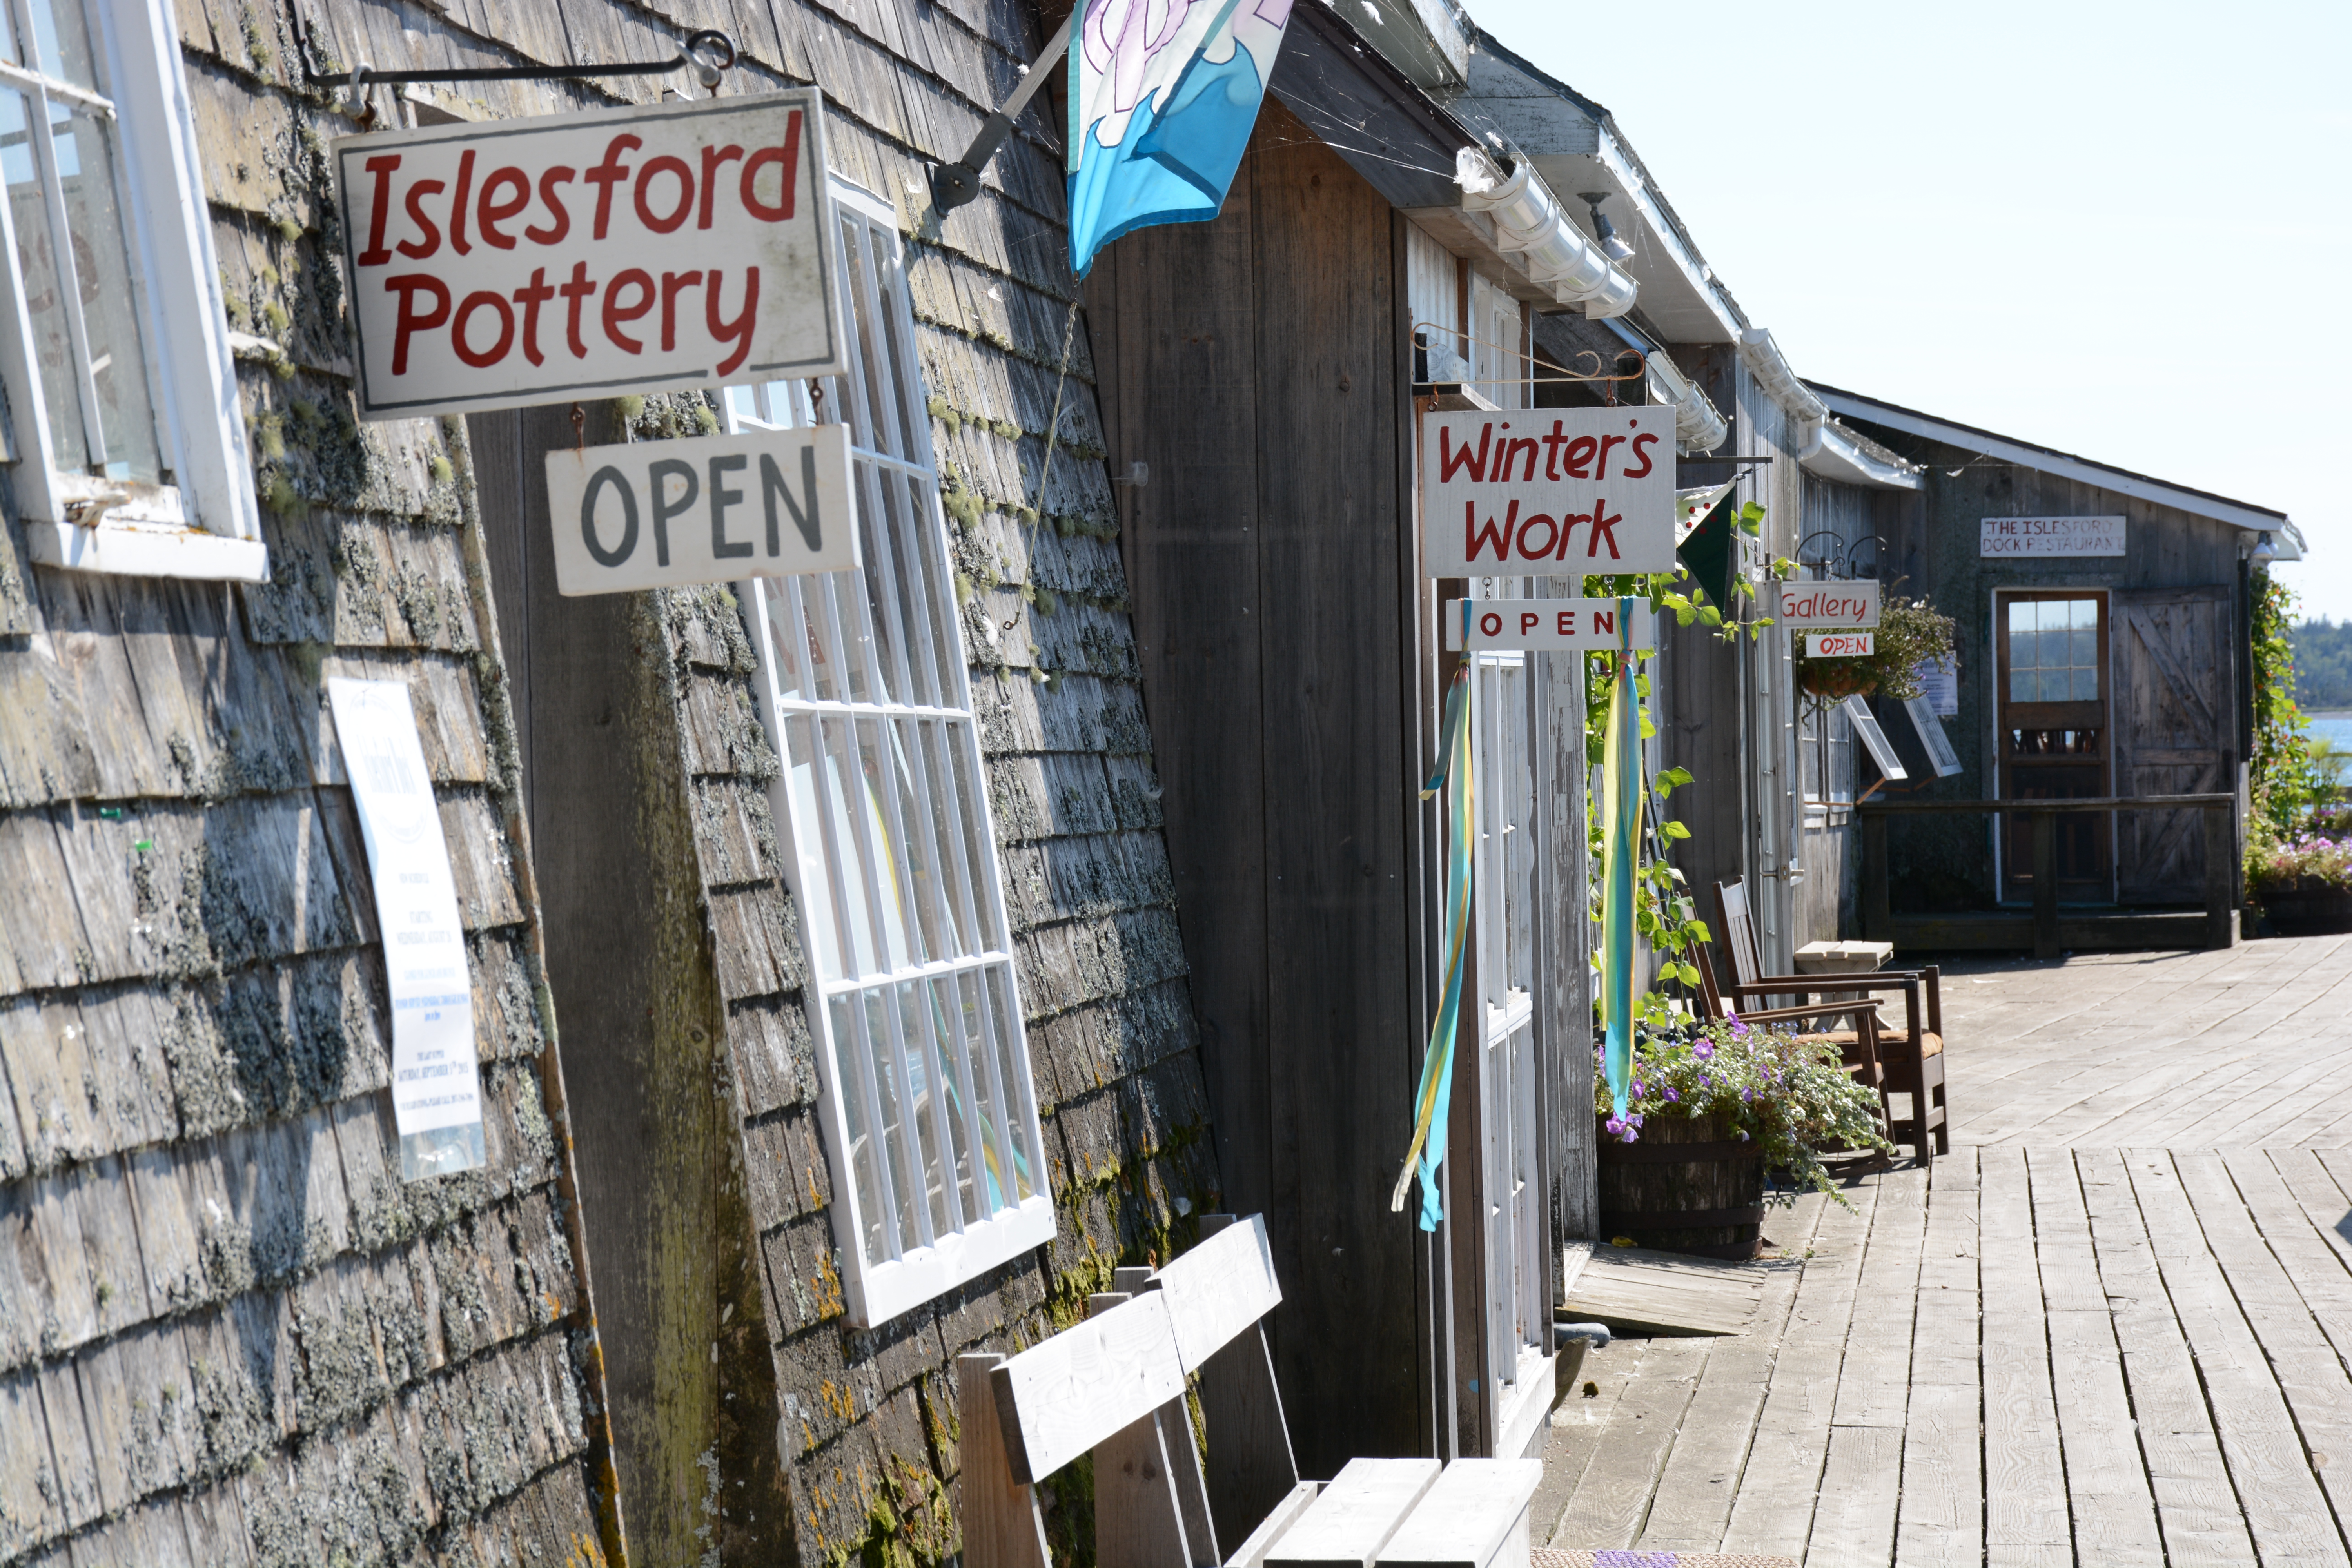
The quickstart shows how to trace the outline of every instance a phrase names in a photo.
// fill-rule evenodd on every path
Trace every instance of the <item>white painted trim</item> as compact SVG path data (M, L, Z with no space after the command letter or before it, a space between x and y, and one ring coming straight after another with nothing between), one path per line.
M2301 531L2284 514L2185 489L2066 454L2059 453L1826 387L1820 394L1830 409L1841 417L1860 419L2131 497L2227 523L2247 531L2273 532L2280 561L2301 560L2305 542Z
M1684 275L1722 328L1722 342L1736 342L1742 328L1717 285L1713 271L1689 249L1630 154L1605 122L1598 124L1598 148L1593 155L1625 193L1622 199L1639 214L1663 253Z
M1792 372L1769 330L1756 328L1744 330L1739 336L1739 355L1759 384L1791 420L1801 424L1817 423L1829 417L1828 406Z
M193 580L268 582L269 574L266 546L257 539L235 539L194 529L173 530L116 524L93 528L29 518L22 521L27 546L35 563L69 570Z
M179 488L199 524L216 534L258 542L259 516L189 95L170 0L109 0L91 8L104 24L118 100L131 107L119 122L122 156L128 167L131 214L150 305L149 345L163 395L156 411Z
M1547 1352L1531 1347L1522 1347L1516 1370L1516 1375L1501 1412L1493 1458L1504 1459L1540 1458L1540 1436L1548 1428L1547 1418L1557 1399L1557 1352Z
M1056 1223L1051 1198L1041 1194L1024 1201L1017 1208L999 1210L992 1218L970 1223L961 1231L942 1237L932 1246L913 1248L898 1259L866 1266L864 1271L844 1270L845 1305L850 1322L858 1327L876 1327L1054 1239Z

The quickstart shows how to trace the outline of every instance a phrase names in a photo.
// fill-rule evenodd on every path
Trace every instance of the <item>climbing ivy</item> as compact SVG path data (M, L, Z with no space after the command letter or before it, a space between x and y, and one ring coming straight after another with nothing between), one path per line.
M2253 731L2249 769L2251 811L2246 845L2250 859L2260 849L2295 835L2326 781L2312 761L2307 724L2294 698L2295 676L2290 632L2295 614L2295 595L2266 573L2258 573L2252 579L2250 626L2253 687Z

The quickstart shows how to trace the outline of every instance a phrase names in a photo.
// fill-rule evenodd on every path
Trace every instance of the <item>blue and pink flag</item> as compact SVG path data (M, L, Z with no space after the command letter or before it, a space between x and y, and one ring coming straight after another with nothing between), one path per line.
M1085 0L1085 23L1068 52L1070 76L1068 151L1071 261L1082 277L1101 247L1133 229L1157 224L1205 220L1217 215L1247 143L1290 16L1292 0Z

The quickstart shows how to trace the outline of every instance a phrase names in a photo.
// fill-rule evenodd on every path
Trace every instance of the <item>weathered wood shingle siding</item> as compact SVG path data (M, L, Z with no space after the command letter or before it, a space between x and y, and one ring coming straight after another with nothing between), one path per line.
M625 1280L596 1243L616 1411L645 1388L649 1432L615 1434L635 1556L666 1565L691 1537L730 1561L780 1561L742 1518L703 1516L781 1464L792 1497L794 1553L811 1566L873 1552L939 1561L957 1549L954 1357L971 1347L1017 1348L1076 1313L1113 1265L1165 1254L1218 1194L1198 1056L1085 321L1073 321L1056 132L1045 100L990 166L983 196L908 247L908 284L982 732L1061 1235L1056 1244L869 1333L846 1327L795 914L780 876L741 606L719 589L649 596L623 618L654 667L632 667L631 759L670 757L677 776L625 830L691 848L701 949L671 990L711 996L725 1049L717 1079L740 1139L716 1153L696 1213L747 1215L773 1410L744 1415L768 1381L744 1361L727 1242L688 1271L719 1298L683 1313L668 1300L638 1315L662 1331L620 1344L625 1289L678 1293L676 1279ZM955 158L1043 38L1030 8L1013 0L847 0L834 5L766 0L644 6L619 0L411 5L304 1L338 63L499 64L663 58L694 27L724 29L744 53L726 93L814 81L826 91L834 171L893 203L910 235L925 202L926 162ZM656 98L676 78L614 78L586 84L470 84L437 100L485 119ZM282 583L271 603L289 626L407 628L405 605L386 595L355 605L341 575L314 573ZM523 574L538 541L499 542L529 507L527 414L509 449L478 446L492 548ZM633 1122L576 1060L587 1204L631 1156L585 1141ZM219 0L199 47L233 72L254 69L239 12ZM541 626L523 610L512 574L498 581L501 625ZM561 931L556 845L545 831L550 931ZM701 1004L663 995L688 1048ZM544 668L513 645L527 704ZM676 1131L662 1158L691 1161L698 1132ZM1055 1526L1085 1540L1083 1498ZM395 582L400 561L370 553L374 581ZM265 222L245 237L265 259L277 238ZM637 439L672 433L649 414L636 419ZM568 1056L592 1037L585 1019L565 1035ZM406 471L429 494L430 451ZM525 718L522 744L536 756L544 732ZM646 1233L645 1271L668 1267ZM542 824L549 785L526 785Z
M541 1078L547 1048L521 848L507 826L515 778L501 672L477 620L464 499L436 426L354 424L321 149L341 126L286 86L285 42L272 11L178 6L218 254L236 326L284 345L283 360L239 366L275 579L257 588L81 575L29 567L13 523L0 544L0 1561L140 1564L593 1562L599 1551L593 1335L563 1191L560 1099ZM480 1036L489 1165L482 1173L403 1186L386 1101L390 1032L367 862L322 689L338 674L408 683L452 855Z

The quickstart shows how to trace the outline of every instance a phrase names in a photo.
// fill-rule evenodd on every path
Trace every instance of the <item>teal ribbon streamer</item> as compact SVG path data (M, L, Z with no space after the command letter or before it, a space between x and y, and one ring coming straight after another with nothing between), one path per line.
M1460 1011L1469 926L1475 821L1475 795L1468 721L1470 658L1466 653L1449 688L1438 763L1420 793L1428 799L1454 782L1448 824L1445 929L1446 965L1438 1011L1430 1033L1416 1096L1415 1126L1404 1163L1391 1194L1391 1212L1400 1212L1416 1170L1422 1185L1420 1228L1433 1232L1444 1218L1437 1171L1445 1155L1454 1046Z
M1633 984L1635 952L1634 900L1643 798L1639 715L1631 632L1635 599L1620 597L1618 621L1620 642L1604 744L1602 963L1601 1009L1604 1030L1604 1068L1617 1118L1626 1116L1631 1079Z

